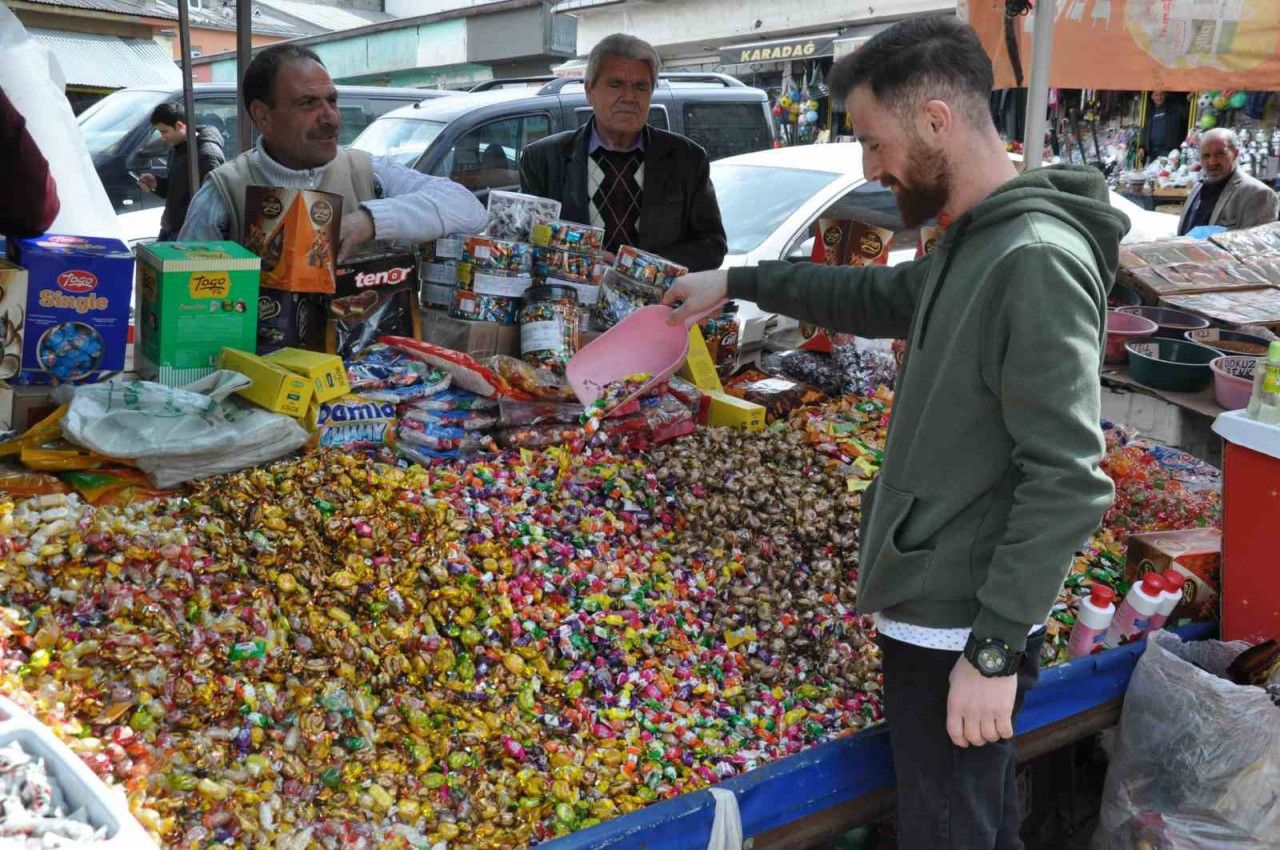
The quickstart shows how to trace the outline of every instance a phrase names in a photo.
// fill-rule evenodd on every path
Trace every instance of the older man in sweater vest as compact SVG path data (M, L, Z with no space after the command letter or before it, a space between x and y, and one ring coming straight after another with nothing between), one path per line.
M258 145L211 173L205 184L192 199L179 240L239 239L243 237L245 190L250 184L331 192L344 197L340 259L370 240L429 241L451 233L475 232L485 225L484 208L467 189L445 178L424 175L399 164L337 145L341 123L337 90L319 57L308 48L283 43L261 51L251 62L242 84L242 99L261 135Z

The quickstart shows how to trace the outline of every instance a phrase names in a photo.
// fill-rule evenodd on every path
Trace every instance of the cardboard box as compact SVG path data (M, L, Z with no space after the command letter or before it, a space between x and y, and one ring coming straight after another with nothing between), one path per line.
M183 386L214 372L222 347L254 351L257 338L260 258L237 243L226 241L201 243L155 243L140 249L137 265L137 321L136 370L140 377L169 386Z
M6 342L21 345L21 364L14 371L11 357L7 358L10 383L32 385L91 382L125 368L131 292L133 285L133 254L117 240L47 234L13 243L16 264L27 271L24 277L7 264L0 273L5 291L0 299ZM7 344L4 356L11 353Z
M252 381L251 385L236 394L268 410L294 417L301 417L305 415L313 394L313 388L310 381L254 354L225 347L220 354L219 367L241 373Z
M259 294L258 303L257 353L263 354L287 347L318 351L323 351L325 343L326 307L324 296L271 289L262 289Z
M1148 572L1162 572L1168 569L1174 569L1186 578L1182 599L1169 620L1216 618L1221 582L1222 545L1221 531L1209 528L1179 531L1139 533L1130 537L1125 574L1127 580L1136 581Z
M715 365L700 328L695 324L689 331L690 340L688 357L678 374L701 390L708 392L723 392L723 386Z
M266 355L263 359L301 376L312 382L314 390L313 398L316 403L323 403L350 393L351 391L345 366L341 358L333 355L292 348L284 348Z
M706 424L712 427L741 427L751 431L762 431L766 424L766 409L760 405L737 398L720 391L708 391L704 393L709 399L709 405Z
M421 332L418 303L419 280L417 258L412 252L377 245L351 258L338 269L335 295L329 302L325 350L346 357L354 356L386 335L419 338Z
M254 185L246 188L242 244L262 259L262 287L317 294L333 294L336 282L336 257L340 241L340 228L343 212L343 196L325 192Z
M430 309L422 311L422 339L435 345L465 353L478 360L483 360L498 354L518 357L520 340L519 327L491 322L470 321L451 317L446 311Z
M23 342L26 311L27 271L0 258L0 381L5 381L14 377L20 372L23 359Z
M12 430L20 434L25 432L34 424L39 422L54 412L59 406L51 397L53 387L43 386L18 386L12 387L0 385L0 431Z

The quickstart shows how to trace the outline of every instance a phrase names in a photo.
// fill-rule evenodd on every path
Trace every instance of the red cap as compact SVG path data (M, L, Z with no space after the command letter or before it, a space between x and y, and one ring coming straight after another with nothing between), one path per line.
M1102 608L1106 608L1114 603L1116 596L1114 589L1107 585L1099 583L1091 585L1090 596L1090 601L1096 606Z
M1169 590L1176 591L1181 591L1186 582L1186 577L1181 573L1173 569L1163 571L1162 576Z
M1155 596L1161 594L1167 587L1165 580L1158 572L1149 572L1143 577L1142 584L1142 588L1148 595Z

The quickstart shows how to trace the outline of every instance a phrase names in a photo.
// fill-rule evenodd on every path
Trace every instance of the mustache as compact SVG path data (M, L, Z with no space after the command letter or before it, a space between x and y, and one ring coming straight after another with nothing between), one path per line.
M339 128L335 125L324 124L306 134L309 139L325 139L338 136Z

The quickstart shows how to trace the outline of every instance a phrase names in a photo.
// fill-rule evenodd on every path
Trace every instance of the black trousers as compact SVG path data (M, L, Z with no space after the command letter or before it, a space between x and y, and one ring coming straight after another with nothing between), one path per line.
M1016 761L1012 740L961 749L952 743L946 729L949 674L962 653L922 648L879 635L884 675L884 703L897 777L897 845L900 850L1024 850L1020 837L1021 811L1016 780ZM1020 711L1025 694L1038 680L1040 648L1044 634L1028 640L1026 655L1019 671L1015 714Z

